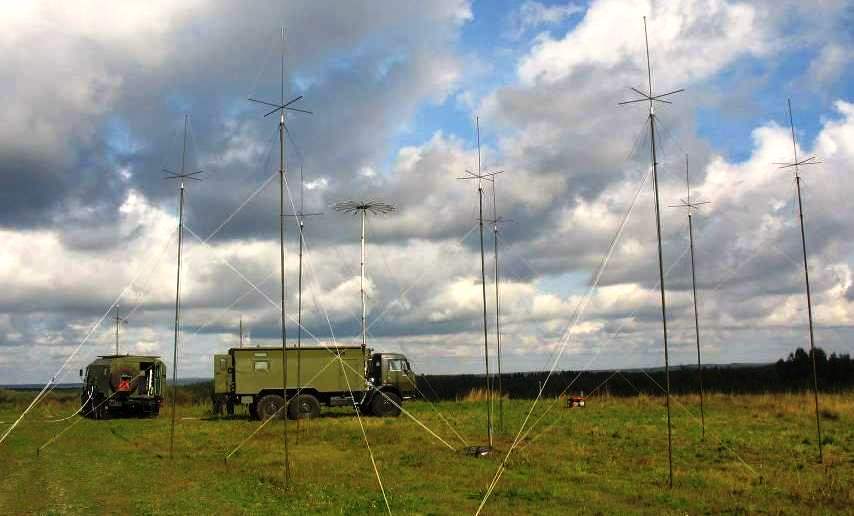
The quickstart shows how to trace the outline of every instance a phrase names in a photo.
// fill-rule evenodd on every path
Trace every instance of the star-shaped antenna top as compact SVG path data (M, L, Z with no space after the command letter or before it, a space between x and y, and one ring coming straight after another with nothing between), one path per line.
M640 102L649 102L650 114L654 114L654 103L659 102L667 104L673 103L668 100L664 100L664 98L684 91L684 89L679 89L660 94L655 94L652 81L652 73L647 32L646 16L644 19L644 28L646 55L648 75L648 93L633 87L629 88L641 97L640 98L619 102L618 105L630 104Z
M181 162L181 167L179 172L164 168L161 170L167 174L163 179L176 179L180 180L180 186L183 190L184 184L183 179L188 179L198 181L202 180L196 176L201 174L205 171L201 170L190 172L185 172L186 151L187 143L188 121L190 115L185 115L184 122L183 144Z
M691 196L690 181L688 163L688 157L686 154L685 159L686 185L687 189L687 197L680 199L681 204L671 205L668 207L682 207L687 208L690 215L697 211L701 205L710 204L710 201L692 201Z
M334 205L334 209L341 212L355 214L361 211L365 211L374 215L389 214L396 210L394 206L390 204L378 201L371 200L367 201L359 201L352 200L339 202Z
M796 135L791 106L791 100L788 98L787 103L793 147L793 161L789 162L778 162L772 163L781 169L794 168L796 178L799 177L799 169L801 166L822 164L822 161L817 161L817 157L814 155L804 159L800 159L798 156L798 152Z

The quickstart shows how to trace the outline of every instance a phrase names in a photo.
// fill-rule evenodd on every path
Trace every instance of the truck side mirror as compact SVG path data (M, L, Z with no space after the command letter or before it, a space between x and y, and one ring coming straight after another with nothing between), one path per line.
M79 371L79 375L82 379L83 375L83 369L80 369Z

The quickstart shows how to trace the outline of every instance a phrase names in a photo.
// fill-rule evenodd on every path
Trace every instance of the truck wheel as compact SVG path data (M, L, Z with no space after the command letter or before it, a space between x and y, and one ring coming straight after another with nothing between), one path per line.
M283 417L284 400L282 396L275 394L269 394L262 397L257 404L256 410L259 418L265 421L274 416L279 417Z
M384 392L380 393L377 393L371 403L371 410L373 414L379 417L397 417L400 413L400 408L399 408L401 401L400 397L393 393L389 392Z
M289 419L317 418L320 414L320 404L316 397L310 394L301 394L289 401L288 414Z

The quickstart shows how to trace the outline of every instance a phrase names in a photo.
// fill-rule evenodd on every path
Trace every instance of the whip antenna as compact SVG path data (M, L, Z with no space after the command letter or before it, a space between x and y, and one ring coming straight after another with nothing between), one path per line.
M119 354L119 332L120 324L128 324L128 320L124 319L119 316L119 307L118 303L115 307L115 315L114 319L116 327L115 332L115 355L118 356Z
M470 454L480 456L488 454L493 448L492 388L489 367L488 334L485 269L483 200L483 181L492 181L496 175L503 173L503 171L495 171L491 172L483 170L481 166L481 156L479 122L479 117L476 117L477 161L477 173L465 169L466 176L456 178L466 180L476 179L477 183L479 214L480 247L482 292L483 331L484 343L485 377L485 382L487 398L487 426L488 448L478 447L471 447Z
M181 164L180 172L163 169L167 174L163 179L177 179L179 187L178 239L177 260L176 289L173 360L172 403L172 411L170 431L170 458L173 458L174 446L174 438L176 411L176 395L178 362L177 350L180 328L180 283L183 225L183 215L185 180L202 181L197 176L203 173L201 170L187 173L185 169L187 138L189 115L185 115Z
M499 406L499 431L504 432L503 390L502 375L502 354L501 339L499 287L500 283L499 268L498 246L499 238L499 225L512 220L497 215L496 187L495 175L489 179L492 187L492 220L487 221L493 225L493 241L494 245L493 250L495 281L494 280L495 295L496 345L498 394Z
M377 200L361 201L349 200L336 203L333 208L338 211L355 215L359 214L361 218L361 251L360 274L361 318L362 335L361 336L361 346L366 377L367 377L366 346L367 331L366 308L366 301L364 285L365 280L366 260L366 243L365 239L366 219L368 214L375 215L385 215L394 212L396 208L392 205Z
M688 158L686 154L685 159L686 189L687 193L686 199L681 199L681 203L669 207L683 207L687 209L691 271L692 285L692 293L694 313L695 331L697 355L697 364L700 407L701 437L703 440L705 435L704 414L704 391L703 386L701 353L699 324L698 319L698 308L696 282L693 231L693 214L702 205L710 203L708 201L692 202L691 196Z
M285 141L287 128L285 124L287 112L298 112L312 115L311 111L290 107L302 99L302 95L293 98L286 102L284 93L285 87L284 71L285 67L285 31L283 26L281 32L281 42L282 48L281 55L280 100L277 104L249 97L249 101L268 106L274 108L262 116L266 117L275 113L279 114L280 165L279 172L280 177L279 200L279 208L280 266L281 318L282 367L283 393L283 405L282 409L284 450L284 484L287 489L290 478L290 470L288 446L288 428L286 415L288 403L287 374L287 366L288 362L286 344L285 279L285 248L284 199L286 166L285 155Z
M306 217L322 215L322 212L308 213L304 212L304 183L303 168L300 164L300 195L299 212L292 214L287 214L286 217L293 217L297 220L299 235L299 247L298 286L297 347L297 393L302 392L301 375L301 357L302 315L302 291L303 269L304 227L304 222ZM299 443L301 411L301 404L298 393L297 405L298 409L296 442Z
M663 263L658 179L657 170L658 165L657 161L655 137L655 102L668 104L672 102L663 98L684 91L680 89L661 94L656 94L653 87L652 72L648 41L646 17L643 18L648 78L648 94L635 88L629 88L642 98L620 102L619 105L623 105L641 102L648 102L649 108L649 122L651 138L651 158L655 203L655 216L657 233L658 253L658 264L659 268L662 323L665 361L666 391L666 404L668 435L668 456L669 478L668 484L672 489L673 481L672 448L672 433L670 399L670 383L665 288Z
M814 343L814 330L811 299L811 294L807 256L803 208L800 183L800 166L821 164L814 155L802 160L798 155L797 143L790 99L787 99L787 106L792 138L793 152L793 161L786 163L774 163L782 169L793 168L797 195L804 267L805 285L808 313L809 337L815 411L819 463L823 463L823 456L817 376L816 361L816 349Z

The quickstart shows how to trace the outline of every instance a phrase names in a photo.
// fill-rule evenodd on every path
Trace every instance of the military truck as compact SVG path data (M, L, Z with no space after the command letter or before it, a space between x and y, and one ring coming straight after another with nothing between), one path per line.
M158 416L162 401L163 381L166 376L166 366L157 356L121 355L108 355L99 357L79 373L84 382L81 397L82 414L87 417L97 419L118 415Z
M415 376L405 355L393 353L375 353L369 349L365 351L359 346L333 348L307 347L300 349L288 348L287 395L289 402L286 412L290 419L317 417L320 413L321 404L330 407L356 404L362 413L380 416L399 416L402 400L412 398L415 390ZM284 402L281 347L259 347L255 348L231 348L228 353L214 355L214 411L220 413L224 410L231 415L238 404L247 406L251 418L264 420L274 416L282 417Z

